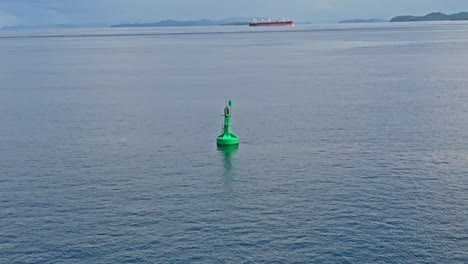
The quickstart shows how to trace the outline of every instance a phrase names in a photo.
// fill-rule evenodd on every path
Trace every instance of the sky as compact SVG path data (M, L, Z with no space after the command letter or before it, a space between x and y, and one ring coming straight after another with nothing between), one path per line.
M407 14L422 15L435 11L450 13L468 11L468 0L0 0L0 26L11 26L20 25L24 26L62 24L95 25L107 25L119 23L146 22L154 22L167 19L186 20L193 20L205 18L214 20L232 17L283 17L300 22L327 23L334 23L340 20L359 18L376 18L389 19L394 16Z

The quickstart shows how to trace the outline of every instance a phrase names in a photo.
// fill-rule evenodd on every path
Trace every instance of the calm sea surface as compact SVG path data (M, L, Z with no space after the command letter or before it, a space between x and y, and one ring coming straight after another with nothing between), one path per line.
M298 26L293 29L253 29L245 27L94 29L0 31L0 263L468 263L468 23L400 24ZM227 99L233 99L233 131L242 139L238 150L218 150L215 141L223 121L221 115Z

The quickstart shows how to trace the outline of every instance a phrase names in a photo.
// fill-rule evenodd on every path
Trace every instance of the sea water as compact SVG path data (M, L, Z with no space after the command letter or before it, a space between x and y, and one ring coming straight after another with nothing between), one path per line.
M468 263L468 23L427 23L355 25L298 25L294 28L254 29L247 27L194 27L170 28L11 30L0 31L0 263L399 263ZM242 139L238 149L218 150L215 143L223 122L223 109L228 99L233 100L232 131Z

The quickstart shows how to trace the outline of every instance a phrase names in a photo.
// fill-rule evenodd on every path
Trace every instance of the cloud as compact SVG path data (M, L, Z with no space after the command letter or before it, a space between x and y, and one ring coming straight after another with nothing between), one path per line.
M17 17L13 15L0 10L0 27L9 25L13 25L18 23L18 21Z

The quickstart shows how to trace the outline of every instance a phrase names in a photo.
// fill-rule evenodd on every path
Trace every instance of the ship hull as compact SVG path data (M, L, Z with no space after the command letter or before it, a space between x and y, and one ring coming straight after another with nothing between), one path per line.
M250 23L249 26L254 27L259 27L268 26L266 27L273 26L294 26L294 25L293 21L276 22L276 21L274 22L260 22Z

